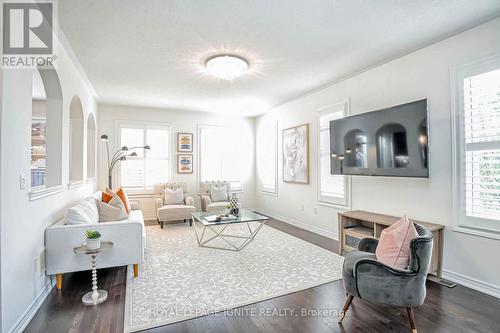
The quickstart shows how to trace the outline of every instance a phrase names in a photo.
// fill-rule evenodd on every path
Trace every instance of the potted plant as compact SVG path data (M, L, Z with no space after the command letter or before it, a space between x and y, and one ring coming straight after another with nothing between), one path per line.
M101 234L97 231L87 230L85 234L87 238L87 242L86 242L88 250L95 250L101 247L101 239L100 241Z

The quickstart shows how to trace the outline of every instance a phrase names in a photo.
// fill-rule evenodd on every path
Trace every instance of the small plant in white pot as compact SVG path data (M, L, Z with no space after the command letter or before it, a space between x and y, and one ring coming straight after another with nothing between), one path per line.
M87 230L85 234L87 238L87 242L86 242L88 250L95 250L101 247L101 238L100 240L101 234L97 231Z

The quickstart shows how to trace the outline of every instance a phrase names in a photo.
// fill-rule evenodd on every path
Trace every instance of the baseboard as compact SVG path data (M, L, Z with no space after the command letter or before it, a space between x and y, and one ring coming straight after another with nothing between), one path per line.
M254 209L254 210L272 218L288 223L295 226L306 230L322 236L338 241L338 234L309 224L302 222L283 216L276 214L270 213L264 210L260 209Z
M492 284L481 281L480 280L457 273L446 270L443 270L443 278L447 279L461 285L478 291L495 297L500 299L500 287Z
M17 333L23 332L30 322L40 307L55 285L55 282L51 279L45 286L42 291L33 301L24 313L9 331L11 333Z

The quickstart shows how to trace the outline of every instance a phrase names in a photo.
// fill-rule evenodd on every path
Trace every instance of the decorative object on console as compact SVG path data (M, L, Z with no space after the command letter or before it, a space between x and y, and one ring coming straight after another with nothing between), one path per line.
M181 132L177 133L177 151L182 153L182 152L186 153L187 152L193 152L193 134L191 133L179 133Z
M133 157L138 156L136 152L129 153L130 151L138 149L150 150L151 148L149 145L133 147L124 146L119 149L110 157L109 145L108 142L109 140L108 135L104 134L100 136L100 140L106 143L107 152L108 166L108 187L112 190L112 176L113 170L115 166L118 162L123 161L127 159L127 157Z
M230 207L230 214L237 216L239 215L240 209L240 203L239 199L236 194L237 193L232 193L230 199L229 197Z
M309 124L305 124L283 130L282 134L283 136L282 140L283 162L282 160L283 168L283 182L309 184Z
M88 249L91 250L95 250L101 247L101 242L100 237L101 239L101 234L97 231L87 230L85 233L87 239L86 244Z
M177 173L180 174L189 174L193 173L193 155L191 154L182 154L177 155Z

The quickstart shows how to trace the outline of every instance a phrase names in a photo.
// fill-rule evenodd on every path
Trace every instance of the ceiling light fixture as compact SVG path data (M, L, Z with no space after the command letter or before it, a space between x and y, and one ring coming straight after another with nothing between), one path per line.
M226 54L224 55L219 55L213 56L207 59L206 64L206 68L208 73L220 79L227 80L232 80L241 76L248 70L249 65L247 60L239 56Z

